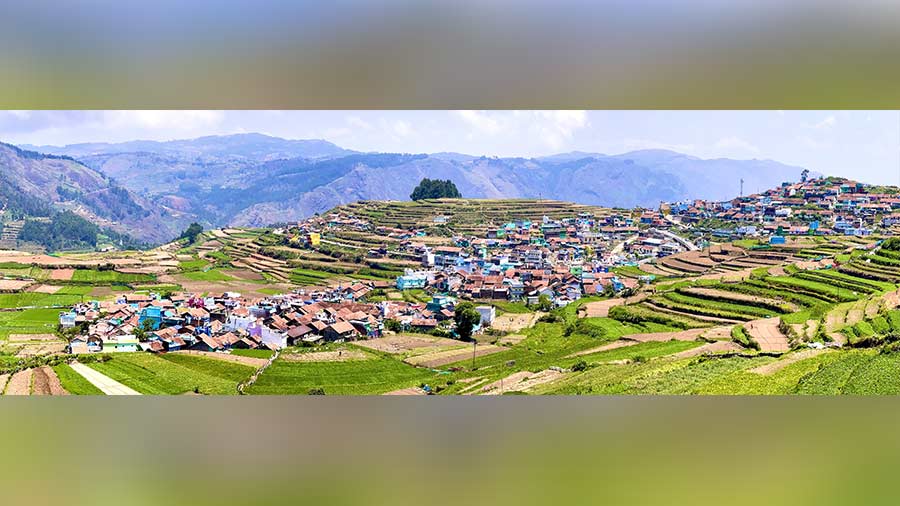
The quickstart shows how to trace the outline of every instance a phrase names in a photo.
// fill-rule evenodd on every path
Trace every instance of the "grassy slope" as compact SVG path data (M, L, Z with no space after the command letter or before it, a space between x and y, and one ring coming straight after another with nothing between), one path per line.
M104 395L102 391L89 382L82 376L76 372L67 364L61 364L53 367L64 389L73 395Z
M145 353L114 354L109 361L102 363L91 363L89 366L142 393L155 395L188 393L196 389L202 394L235 395L238 381L252 374L252 368L207 358L192 356L179 357L173 360L174 355L163 358L159 356Z

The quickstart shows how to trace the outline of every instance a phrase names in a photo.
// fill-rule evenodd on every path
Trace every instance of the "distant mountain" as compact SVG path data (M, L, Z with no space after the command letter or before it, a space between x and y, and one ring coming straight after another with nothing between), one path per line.
M256 133L240 134L202 137L188 140L156 141L139 140L120 143L88 143L68 145L62 147L25 145L24 148L44 153L69 156L80 159L93 156L126 153L148 153L186 160L199 158L204 160L241 159L251 161L264 161L283 158L295 158L299 157L311 159L331 158L355 153L324 140L288 140Z
M138 141L116 144L83 144L56 148L47 146L35 148L51 154L71 156L182 219L196 219L210 225L258 225L297 220L351 201L384 199L405 200L422 178L451 179L466 198L544 198L615 207L656 207L661 202L698 198L722 200L737 196L743 178L745 194L798 179L802 168L767 160L702 159L671 151L647 150L614 155L576 151L538 158L480 157L457 153L411 154L357 153L320 140L288 140L257 134L243 134L164 142Z
M168 213L160 206L156 205L120 186L106 176L69 157L43 154L21 149L11 145L0 143L0 208L9 219L46 218L63 211L68 211L96 225L121 233L137 237L146 242L164 241L171 238L180 225L179 220Z

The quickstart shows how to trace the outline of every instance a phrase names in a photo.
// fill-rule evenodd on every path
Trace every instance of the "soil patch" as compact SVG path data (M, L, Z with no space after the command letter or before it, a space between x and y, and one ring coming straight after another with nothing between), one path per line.
M8 383L6 388L5 395L30 395L31 383L33 371L32 369L27 369L13 374Z
M439 367L457 362L463 361L472 357L474 352L468 346L460 349L449 350L426 354L408 358L403 361L412 365L433 368ZM481 345L476 348L474 356L479 357L488 355L506 350L506 348L493 345Z
M535 323L544 313L537 312L533 313L509 313L497 316L491 324L491 327L500 331L512 332L516 332L526 328L532 327Z
M35 282L28 280L20 280L4 279L0 279L0 291L10 292L13 291L20 291L24 289Z
M693 341L697 339L708 330L704 328L679 331L624 335L621 339L630 340L640 342L681 340L682 341Z
M75 271L72 269L54 269L50 271L49 279L54 280L71 280Z
M54 294L59 291L63 287L54 285L47 285L41 284L30 288L31 293L32 292L48 294Z
M425 336L403 335L394 335L385 337L355 342L355 345L377 351L394 354L399 354L414 351L424 352L445 350L449 348L456 348L465 346L467 344L453 339Z
M281 353L280 358L288 362L338 362L362 360L367 360L373 357L364 352L353 350L337 350L333 351L312 352L300 353Z
M569 355L565 358L570 358L587 355L619 348L636 345L638 341L620 339L619 340L596 347L581 351Z
M781 370L789 365L804 359L810 358L825 352L829 350L821 349L807 349L787 355L777 361L760 366L750 370L751 372L762 375L771 375Z
M56 335L52 334L10 334L8 338L8 342L18 342L41 341L58 341L59 339Z
M427 395L421 388L414 387L407 388L388 392L382 395L400 395L404 396L415 395L413 396L422 395Z
M761 319L748 322L743 326L752 338L759 344L761 352L785 352L789 350L789 340L779 329L780 318L775 317L773 318Z
M564 373L548 369L537 373L533 373L528 371L517 372L501 380L496 381L481 388L479 393L482 395L500 395L507 392L526 392L536 386L559 379Z

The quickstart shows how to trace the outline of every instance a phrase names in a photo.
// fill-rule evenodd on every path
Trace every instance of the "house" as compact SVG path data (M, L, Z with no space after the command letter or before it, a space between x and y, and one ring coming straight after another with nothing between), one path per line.
M61 312L59 318L59 325L63 328L72 328L76 326L77 313L73 311L67 312Z
M353 325L345 321L339 321L327 326L326 326L322 334L326 341L331 341L346 340L351 339L356 336L358 332Z
M412 273L399 276L397 279L396 286L398 290L421 289L425 287L427 283L427 276L422 273Z
M496 310L494 306L478 306L475 308L481 316L480 323L481 327L490 326L496 317Z

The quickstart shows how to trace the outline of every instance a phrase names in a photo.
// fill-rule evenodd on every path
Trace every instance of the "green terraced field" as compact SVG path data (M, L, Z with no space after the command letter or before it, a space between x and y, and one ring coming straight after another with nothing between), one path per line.
M88 366L144 394L157 395L175 395L194 392L203 394L226 395L233 395L237 393L237 384L251 375L255 369L243 365L197 356L170 354L163 357L147 353L122 353L111 355L110 361L89 363Z

